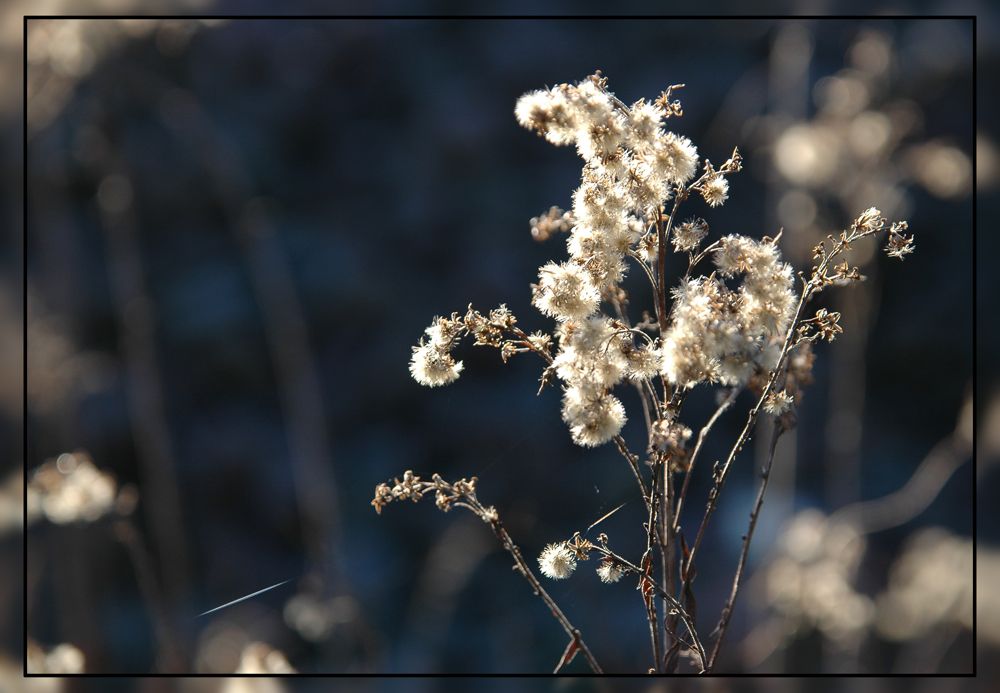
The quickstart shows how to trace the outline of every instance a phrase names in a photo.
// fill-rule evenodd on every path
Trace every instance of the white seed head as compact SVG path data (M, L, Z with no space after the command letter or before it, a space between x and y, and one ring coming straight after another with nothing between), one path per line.
M703 219L691 219L676 226L673 230L672 244L677 252L690 252L696 250L700 244L708 234L708 226Z
M565 579L571 576L577 565L576 557L572 550L564 542L548 544L543 550L538 559L540 569L543 575L551 579Z
M662 355L660 351L651 345L646 344L630 351L625 356L627 364L626 371L629 378L637 380L652 378L659 372Z
M686 183L694 176L697 166L698 157L696 148L688 138L668 132L654 140L646 146L640 154L641 159L649 166L653 176L658 182L664 185L682 185Z
M578 445L585 447L595 447L606 443L620 432L626 421L624 406L615 396L606 393L596 392L591 388L583 386L572 386L565 391L563 401L563 419L569 426L573 441Z
M537 133L553 144L562 146L574 143L577 126L577 110L567 98L563 90L556 88L549 90L540 90L529 92L518 99L515 109L515 117L522 126Z
M718 174L713 176L701 186L701 193L706 203L713 207L721 206L728 198L729 183L724 176Z
M612 584L618 582L624 574L623 568L611 558L603 558L596 569L597 574L602 582L606 584Z
M653 140L660 132L664 114L663 109L658 105L641 99L631 106L630 113L630 123L635 137L639 142Z
M430 387L436 387L451 383L457 379L462 371L463 364L460 360L456 362L448 352L439 348L432 342L427 342L414 347L409 367L411 375L419 384Z
M551 262L539 269L539 283L533 286L533 304L544 314L558 320L579 319L587 318L595 312L600 302L600 293L586 269L573 263L558 264Z

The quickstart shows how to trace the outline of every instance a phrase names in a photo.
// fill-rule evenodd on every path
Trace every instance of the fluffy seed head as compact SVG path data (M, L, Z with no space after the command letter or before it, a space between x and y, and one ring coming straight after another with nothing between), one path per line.
M593 387L575 386L566 389L563 400L563 419L569 426L573 441L578 445L585 447L595 447L606 443L620 432L626 421L624 406L615 396L605 393L595 392Z
M701 186L701 193L706 203L713 207L721 206L728 198L729 183L724 176L718 174L713 176Z
M611 584L618 582L624 574L622 567L609 557L606 557L600 561L596 571L602 583Z
M653 141L652 145L644 148L640 155L641 159L648 165L653 176L656 180L666 185L682 185L686 183L694 176L697 166L698 157L696 148L689 139L671 132L667 132Z
M538 559L540 569L543 575L551 579L565 579L571 576L576 568L577 562L575 554L564 542L549 544L544 548Z
M558 87L550 90L540 90L529 92L518 99L515 109L515 117L522 126L537 133L553 144L561 146L573 143L577 125L577 116L575 108L566 96L566 92Z
M639 347L628 350L624 355L627 363L626 370L627 376L635 381L654 377L659 371L662 356L659 350L647 343Z
M544 314L561 321L572 319L583 319L593 314L597 309L600 299L600 293L585 268L571 263L558 264L551 262L539 269L539 283L533 286L533 304Z
M708 224L702 219L690 219L674 227L673 231L672 244L677 252L691 252L697 249L700 244L708 234Z
M450 353L439 348L432 342L422 343L414 347L409 367L410 374L419 384L430 387L435 387L448 384L458 379L463 367L463 362L454 360Z
M654 103L650 103L641 98L630 107L630 122L636 139L640 141L649 141L659 134L664 114L662 108Z

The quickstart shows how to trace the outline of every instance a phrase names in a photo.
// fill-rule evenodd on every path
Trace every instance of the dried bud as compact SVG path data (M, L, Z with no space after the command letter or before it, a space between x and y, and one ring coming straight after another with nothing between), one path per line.
M374 499L372 500L371 504L375 509L378 514L380 514L382 508L393 500L393 494L391 488L385 483L381 483L376 486Z
M778 392L771 392L764 401L764 408L766 412L774 416L780 416L789 410L794 402L793 397L785 390Z
M901 221L895 223L891 226L886 251L888 256L903 260L906 255L913 252L915 248L913 235L905 236L903 232L907 230L908 226L907 221Z
M841 316L840 312L828 312L827 309L819 309L814 319L815 323L815 327L820 338L831 342L835 339L836 335L842 333L844 329L838 324Z
M853 222L852 229L856 232L862 235L867 235L878 232L884 227L885 219L877 208L871 207L860 214L858 218Z

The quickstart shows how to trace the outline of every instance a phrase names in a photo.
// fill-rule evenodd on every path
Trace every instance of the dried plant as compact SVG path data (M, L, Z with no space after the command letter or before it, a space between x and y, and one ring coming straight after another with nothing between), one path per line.
M566 232L569 260L544 264L532 289L532 304L556 323L552 331L527 333L506 305L483 313L469 306L465 313L435 318L414 350L409 369L416 382L435 388L456 381L464 366L453 354L463 338L498 349L504 362L518 354L533 352L544 361L539 390L558 383L562 390L562 415L574 443L587 448L614 442L634 476L646 512L644 553L634 562L616 553L603 533L594 542L577 533L548 545L539 558L540 573L551 579L568 579L581 561L595 557L599 579L609 584L633 578L646 608L652 656L651 672L674 672L686 658L697 672L710 673L715 666L738 592L779 435L795 425L795 411L811 378L814 341L832 341L841 331L840 314L821 309L808 316L807 305L827 287L861 281L860 271L841 259L857 242L887 231L889 256L903 259L914 247L905 222L889 223L875 207L863 211L849 227L814 246L812 268L797 274L780 257L778 238L725 235L706 245L711 229L703 219L678 220L681 203L696 196L714 208L729 200L729 178L743 168L738 149L719 167L700 157L691 140L666 130L663 122L684 112L675 94L683 85L671 85L655 100L624 104L610 92L600 71L577 84L563 84L521 96L514 112L520 124L556 145L574 145L585 162L570 212L555 207L531 220L532 237L541 241ZM708 526L739 453L747 443L762 412L774 419L770 451L729 595L709 642L694 621L696 564ZM556 672L582 651L593 671L601 670L580 634L539 583L502 525L497 511L477 500L475 478L449 484L436 475L427 483L408 470L400 480L377 486L373 504L378 511L393 500L418 500L432 492L441 511L463 506L490 524L519 571L548 606L571 639ZM752 393L753 404L726 457L705 471L695 466L710 430L743 390ZM614 389L630 385L639 393L647 441L643 466L620 434L628 416ZM696 386L719 386L719 407L696 434L680 417L687 394ZM629 297L621 283L631 263L648 279L654 313L634 323L628 316ZM694 474L710 473L712 484L699 525L683 527L681 512ZM679 256L679 283L668 293L667 264L673 256ZM707 273L697 271L708 260L715 266Z

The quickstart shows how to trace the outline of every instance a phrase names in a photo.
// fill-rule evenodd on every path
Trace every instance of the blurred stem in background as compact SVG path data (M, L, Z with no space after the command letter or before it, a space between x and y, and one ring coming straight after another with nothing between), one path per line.
M184 524L173 442L166 414L155 334L155 307L147 292L142 257L138 243L132 188L126 163L109 157L105 164L106 174L97 193L106 244L112 297L119 324L120 350L125 362L127 397L132 428L143 488L157 490L143 495L144 505L155 542L155 552L163 582L164 612L169 614L167 628L171 634L172 646L159 655L177 650L184 652L186 639L178 637L178 618L186 613L185 601L190 594L190 565L184 530ZM160 662L161 669L171 672L183 671L186 667L172 656ZM183 653L183 661L187 661L190 653Z
M785 23L775 34L768 66L768 110L788 118L804 118L808 110L810 66L813 52L813 39L808 23ZM793 512L799 428L795 427L784 434L785 442L779 449L773 450L769 436L761 435L756 438L756 468L761 467L773 454L775 458L772 475L772 496L768 506L772 521L781 521ZM781 224L774 212L783 187L773 167L768 167L766 193L767 227L762 233L776 233Z
M767 98L766 107L768 112L792 119L805 118L808 108L810 66L814 49L812 33L807 22L790 22L782 25L775 33L766 69ZM777 432L766 435L771 426L761 421L758 425L754 449L754 471L767 467L771 490L771 498L763 512L768 524L781 525L793 514L796 494L796 470L799 444L800 428L796 426L783 433L784 445L776 447ZM761 232L770 234L777 231L781 224L775 213L784 186L773 167L767 167L765 192L766 228Z
M850 523L858 527L861 532L868 533L883 531L900 526L912 520L929 507L951 477L960 467L972 458L973 446L973 408L971 396L961 410L954 430L930 450L903 487L894 492L880 498L857 502L839 509L831 515L831 520Z
M230 143L227 133L217 127L193 97L169 85L162 85L168 99L166 106L172 117L164 117L163 123L182 145L200 153L210 185L217 194L243 255L257 302L261 310L286 430L304 546L310 565L302 587L318 595L331 592L349 596L352 592L339 552L344 540L332 453L320 383L321 379L309 341L306 315L297 293L288 257L273 226L267 200L254 196L254 186L244 173L250 169L239 148ZM374 635L357 607L352 622L354 642L331 638L326 641L335 661L359 661L353 648L360 648L361 668L370 670L376 659Z

